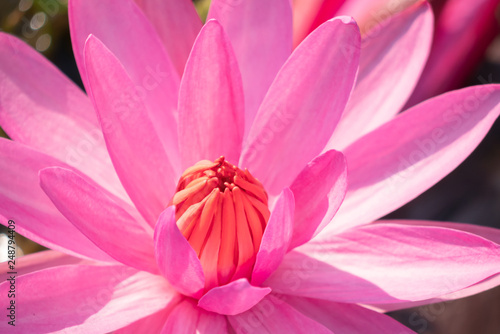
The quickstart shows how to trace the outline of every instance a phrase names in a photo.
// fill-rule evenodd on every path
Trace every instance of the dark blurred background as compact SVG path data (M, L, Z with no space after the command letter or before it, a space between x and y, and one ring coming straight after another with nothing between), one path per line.
M461 222L500 228L500 122L497 121L487 136L471 156L453 172L432 188L411 202L391 214L386 218L403 218ZM66 75L81 86L81 81L74 60L69 36L67 12L67 0L0 0L0 31L11 33L27 42L57 65ZM426 306L404 311L393 312L389 314L419 333L432 334L462 333L473 334L500 334L500 287L477 295L449 303ZM500 82L500 36L497 36L463 86L480 84L478 77L487 78L491 76L493 82ZM42 246L36 244L18 235L17 240L20 245L20 252L29 253L42 250ZM205 17L210 0L194 1L201 16ZM0 136L7 136L0 128ZM0 233L6 230L0 228Z

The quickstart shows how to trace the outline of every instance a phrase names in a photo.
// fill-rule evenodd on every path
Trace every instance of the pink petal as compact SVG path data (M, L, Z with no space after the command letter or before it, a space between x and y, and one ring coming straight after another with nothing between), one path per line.
M436 303L444 303L478 294L497 287L500 286L500 274L497 274L486 279L471 286L458 291L447 294L434 298L417 301L403 301L386 304L382 303L375 303L368 305L372 308L380 312L388 312L417 307L424 305L428 305Z
M168 52L171 60L179 75L182 75L185 65L194 42L202 26L201 20L196 11L191 0L135 0L137 4L141 7L155 28Z
M114 171L92 106L86 95L54 66L38 52L14 36L0 33L0 124L13 140L27 145L41 152L54 157L78 169L121 198L129 200Z
M16 275L19 276L33 272L53 267L71 264L78 264L85 263L85 260L52 250L43 251L26 255L16 258L14 263ZM0 263L0 282L4 282L10 275L6 273L12 271L9 267L10 263L9 261Z
M223 155L233 164L238 162L241 149L241 144L244 128L244 103L241 79L235 56L229 41L218 21L212 20L206 23L195 43L191 54L186 65L185 73L183 77L179 94L179 126L180 144L183 168L187 168L204 159L212 161Z
M409 334L414 332L401 324L387 315L381 314L360 306L353 304L346 304L314 299L286 296L286 302L305 315L329 328L333 333L352 333L373 334L388 333Z
M16 305L20 306L16 313L16 330L22 333L32 333L34 328L39 333L55 332L64 330L77 331L83 333L106 333L122 327L165 308L170 303L175 302L178 296L162 277L142 272L123 266L100 266L68 265L49 269L22 276L16 278ZM8 280L0 285L0 291L3 296L7 295L10 285ZM8 325L6 321L1 321L0 326L0 331L9 332L12 327Z
M139 101L131 101L123 97L134 91L134 85L122 66L110 51L95 36L90 36L86 44L86 67L88 74L91 96L98 114L108 149L115 168L126 190L139 211L150 224L154 225L160 213L166 208L174 193L176 182L176 172L154 130L153 123L149 118L145 106Z
M195 252L181 233L176 225L175 216L175 207L168 207L160 216L154 233L156 259L161 272L176 289L183 294L198 298L201 296L205 283L205 278L201 264Z
M499 3L498 0L480 0L476 1L458 0L448 0L444 4L437 20L435 35L430 56L419 82L408 104L410 106L436 95L458 87L468 78L479 62L484 56L484 52L492 40L498 33L498 22L495 14ZM484 84L491 81L480 77Z
M340 121L326 148L343 149L363 135L392 119L400 110L408 99L417 83L426 61L430 50L433 33L434 18L430 6L427 2L422 1L403 12L390 18L376 27L362 38L362 47L359 72L355 87Z
M152 124L157 135L175 166L179 166L179 161L176 114L179 82L179 76L174 68L164 47L154 28L138 6L132 0L112 1L90 0L72 0L68 5L71 34L75 57L84 85L89 93L89 79L85 62L84 47L87 39L90 34L94 35L104 43L117 58L126 71L131 83L130 89L126 91L129 95L123 93L114 100L115 108L119 105L130 104L144 104ZM107 77L108 72L103 70L100 74Z
M293 237L289 249L299 246L307 242L316 235L329 223L336 213L344 199L347 187L347 169L345 158L342 153L331 150L316 158L307 165L291 185L291 189L294 195L296 203L294 217Z
M459 165L476 147L488 131L500 112L500 86L492 85L482 85L463 89L445 94L422 103L405 112L392 121L367 134L343 151L348 162L349 188L345 199L338 213L324 231L330 233L373 221L401 206L414 198L433 185Z
M224 316L206 311L196 306L196 304L191 300L183 300L173 311L170 315L164 327L161 332L163 334L220 334L228 333L227 322Z
M206 310L224 315L235 315L247 311L258 303L267 295L271 292L271 289L252 286L246 278L241 278L226 285L214 288L207 292L198 302L198 306Z
M99 186L89 183L70 170L56 167L40 170L40 185L47 195L62 214L97 246L119 262L138 269L157 273L157 267L154 257L154 251L153 236L151 227L136 220L105 194Z
M59 212L39 186L38 170L52 166L71 168L56 159L15 142L0 137L0 197L0 223L7 224L8 218L16 221L16 232L46 247L74 256L110 262L115 262L112 258L97 247L79 231Z
M165 324L168 317L172 311L178 304L171 302L168 307L158 312L148 316L140 319L129 325L118 330L113 332L113 334L127 334L150 333L160 333Z
M289 186L295 178L308 162L318 155L330 137L340 117L352 89L358 65L359 47L359 31L354 21L347 17L341 17L327 22L312 33L293 53L278 74L263 102L250 131L247 144L243 151L243 155L239 165L249 168L253 174L263 182L268 192L273 195L280 193L283 188Z
M251 309L241 314L227 317L236 334L273 334L277 333L298 334L308 334L312 333L319 334L333 333L322 325L301 313L286 303L286 301L272 295L269 295L261 301L261 302Z
M264 0L241 1L213 0L207 18L213 18L219 21L227 33L235 52L242 75L245 98L245 132L248 132L263 99L276 75L289 56L292 50L292 12L289 0L276 0L272 1Z
M500 244L500 229L476 225L463 223L445 222L436 221L418 220L406 220L393 219L389 220L379 220L375 223L388 224L396 224L414 226L431 226L440 227L462 231L477 235L489 240L497 244Z
M313 241L286 256L281 266L266 282L275 292L331 300L340 302L373 304L423 300L436 297L466 288L500 272L500 246L487 240L469 233L438 227L403 226L392 224L375 224L355 228L332 237L327 241Z
M264 232L259 250L256 257L256 261L253 269L251 281L253 285L257 286L266 280L269 276L280 264L288 249L293 233L294 216L295 202L293 193L287 188L285 188L277 201L269 219L267 226Z
M379 304L373 305L384 310L385 311L389 311L414 307L451 300L463 298L479 293L483 292L500 285L500 275L494 275L489 278L475 284L464 289L441 296L437 298L414 302L405 302L394 304ZM380 220L376 223L390 223L406 225L427 226L436 226L463 231L477 235L494 242L500 245L500 231L499 229L469 224L446 222L427 221L415 220Z

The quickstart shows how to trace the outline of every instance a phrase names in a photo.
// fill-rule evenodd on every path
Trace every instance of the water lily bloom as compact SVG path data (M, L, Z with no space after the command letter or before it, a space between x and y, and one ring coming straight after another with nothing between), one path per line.
M472 2L465 0L446 0L444 1L432 1L433 10L436 14L436 24L431 52L418 84L408 102L407 107L439 94L460 87L476 67L488 46L498 33L498 23L495 12L500 3L498 0L481 0ZM420 0L293 0L294 8L294 42L296 46L309 33L325 21L337 15L352 15L359 25L362 31L377 31L386 19ZM484 83L492 81L487 78L479 78Z
M87 96L35 51L12 36L0 33L0 124L13 140L0 140L0 212L3 222L14 219L17 232L51 249L16 259L15 328L2 320L0 328L25 333L69 332L170 333L412 333L409 329L380 312L470 294L498 285L500 269L500 230L459 224L418 221L384 221L376 220L412 199L449 173L474 150L500 113L500 86L487 85L462 89L429 100L397 115L415 86L431 47L433 15L427 3L420 3L391 18L380 33L365 36L363 50L358 26L350 17L338 17L321 24L292 52L292 11L288 0L213 1L208 22L202 26L190 1L119 1L73 0L69 2L71 33L75 56L86 90ZM9 270L4 262L0 295L6 296L11 286L4 278Z

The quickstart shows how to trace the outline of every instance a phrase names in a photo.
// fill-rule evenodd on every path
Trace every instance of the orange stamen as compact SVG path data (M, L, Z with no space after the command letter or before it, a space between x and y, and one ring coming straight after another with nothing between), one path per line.
M248 222L245 214L243 201L241 191L237 186L233 190L235 211L236 215L236 232L238 243L238 264L234 275L233 280L248 276L251 272L252 266L253 265L252 256L254 256L254 249Z
M235 217L233 196L231 191L227 187L224 193L222 212L223 212L222 219L222 224L221 245L218 266L219 281L223 284L230 282L236 268L237 260L237 246Z
M259 217L256 210L253 206L249 200L247 196L242 196L243 203L245 212L247 219L248 224L250 228L251 233L255 252L258 252L261 243L263 232L263 228Z
M243 277L250 279L258 250L270 215L268 207L268 197L261 183L246 170L242 170L226 161L223 156L212 162L204 160L187 169L182 175L177 186L177 191L172 200L172 204L176 206L176 216L177 224L181 232L188 241L200 259L206 277L205 288L207 290Z
M220 251L222 220L222 211L220 206L222 201L222 195L219 196L220 192L217 188L218 193L217 198L217 202L214 206L218 210L216 210L211 230L207 239L205 246L204 246L200 256L200 261L205 273L205 289L208 290L219 285L218 275L218 260Z
M209 196L204 206L200 216L199 221L197 221L193 231L189 239L190 244L196 252L199 258L203 246L208 236L208 232L211 227L217 208L219 197L220 190L216 187Z

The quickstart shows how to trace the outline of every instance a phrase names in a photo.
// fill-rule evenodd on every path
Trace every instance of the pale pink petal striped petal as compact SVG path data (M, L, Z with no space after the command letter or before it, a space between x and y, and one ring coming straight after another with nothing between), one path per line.
M156 29L179 75L182 75L185 65L194 42L202 26L202 23L191 0L135 0L145 13Z
M129 200L115 173L108 155L95 113L89 100L85 94L53 65L38 52L14 36L0 33L0 125L13 140L23 143L78 169L123 199Z
M168 207L160 216L154 233L156 259L160 270L169 282L181 293L197 298L201 297L205 283L205 278L201 264L195 252L177 227L175 219L175 207Z
M191 300L184 300L173 310L160 334L223 334L228 333L228 327L226 318L221 315L206 311L196 306L195 302Z
M123 266L102 266L70 265L48 269L16 278L16 288L20 293L16 294L16 305L23 305L16 311L16 330L22 333L33 333L34 328L39 333L49 333L67 330L77 331L83 333L105 333L113 331L165 308L170 303L176 299L177 294L162 277L143 272L138 272L134 269ZM10 286L8 281L0 284L0 292L6 296ZM7 333L13 328L3 320L0 324L0 331ZM46 304L50 299L50 307Z
M0 193L0 223L6 225L8 220L12 218L16 223L16 232L48 248L79 257L110 262L116 262L112 258L97 247L65 218L52 203L39 186L38 171L46 167L57 166L71 168L58 160L13 141L0 138Z
M500 273L471 286L461 290L432 299L414 302L405 302L393 304L382 304L372 305L385 311L390 311L409 308L424 305L463 298L479 293L480 293L500 285ZM376 222L384 224L390 223L406 225L425 226L435 226L459 230L478 235L495 243L500 245L500 231L499 229L475 225L459 223L430 221L414 220L380 220Z
M138 320L135 322L114 332L113 334L127 334L150 333L161 333L162 328L164 327L169 316L172 311L178 304L174 302L170 302L168 307L156 313ZM178 298L180 303L182 299L181 295L179 294Z
M323 334L329 334L333 333L324 326L301 313L291 306L286 303L286 298L283 300L273 295L269 295L257 305L248 311L238 315L228 317L229 322L236 333L237 334L273 334L277 333L298 334L308 334L312 333Z
M359 47L359 31L354 21L347 17L340 17L327 22L312 33L293 53L278 74L260 108L249 134L246 147L244 147L240 166L248 167L256 177L263 182L267 191L272 195L279 194L283 188L289 186L305 165L321 152L331 135L341 115L351 91L358 67Z
M227 33L235 52L242 75L245 98L245 132L248 132L263 99L276 75L291 53L292 49L292 12L289 0L276 0L272 1L264 0L243 1L239 0L212 0L207 19L213 18L219 21Z
M294 218L293 237L290 244L290 250L307 242L316 235L329 223L336 213L344 199L347 187L347 168L345 158L341 152L330 150L310 162L293 182L291 188L295 198L295 209Z
M332 237L327 241L312 241L286 256L280 267L266 282L275 292L351 303L380 304L424 300L461 290L499 273L500 269L500 246L483 238L469 233L438 227L404 226L393 224L374 224L355 228Z
M500 286L500 273L471 286L458 291L440 296L436 298L432 298L418 301L404 301L386 304L382 303L365 304L376 310L382 312L388 312L416 307L438 303L446 303L450 301L472 296Z
M144 105L157 135L173 163L174 167L180 167L179 160L176 114L179 83L179 76L172 64L166 51L154 28L139 7L131 0L110 1L92 0L71 0L68 5L71 36L76 61L85 86L89 93L88 73L85 64L84 46L87 39L90 34L94 35L104 43L123 65L132 83L132 88L123 95L116 97L115 104L128 104L136 101ZM108 75L103 71L101 75Z
M484 85L471 87L445 94L422 103L405 112L392 121L366 135L344 150L348 165L349 187L345 200L333 220L323 232L334 233L361 224L369 223L401 206L414 198L433 185L459 165L475 148L486 134L500 113L500 85Z
M419 79L430 50L433 33L433 25L434 19L430 6L427 2L422 1L399 14L391 17L362 38L359 73L355 87L340 121L325 149L343 149L360 137L384 123L392 119L400 110L407 101Z
M500 245L500 229L489 227L477 225L461 223L449 222L434 221L422 220L408 220L393 219L389 220L379 220L375 222L376 224L380 223L385 224L397 224L413 226L430 226L441 227L463 231L480 236L493 242Z
M198 302L198 306L206 310L220 314L227 315L235 315L246 311L253 307L272 291L271 289L266 287L263 288L250 285L250 284L246 278L241 278L226 285L214 288L207 292Z
M153 227L159 215L168 205L175 191L176 179L176 173L170 160L157 136L144 104L139 101L127 98L127 94L134 92L134 85L122 66L114 56L96 37L90 36L86 44L85 55L91 96L99 117L108 149L115 168L126 190L139 211Z
M275 269L279 266L289 247L293 232L295 202L293 193L286 187L279 197L272 212L262 238L262 241L256 257L256 261L253 269L251 281L253 285L257 286L264 282Z
M183 76L179 96L179 129L181 153L183 168L185 169L204 159L212 161L223 155L232 163L236 164L239 159L244 128L244 102L241 78L235 56L229 41L223 29L217 21L211 19L204 26L194 45Z
M138 269L157 273L158 271L154 255L153 230L144 222L137 221L116 203L107 196L98 185L89 183L70 170L56 167L40 170L40 185L47 195L62 214L97 246L119 262Z
M305 315L329 328L333 333L368 334L394 333L403 334L414 334L414 332L400 323L388 316L354 304L347 304L315 299L287 296L286 302Z
M14 267L18 277L25 274L49 268L63 265L74 264L83 264L89 261L52 250L47 250L26 255L20 257L16 257ZM10 263L8 261L0 263L0 282L4 282L10 275L6 273L13 271L9 267Z

